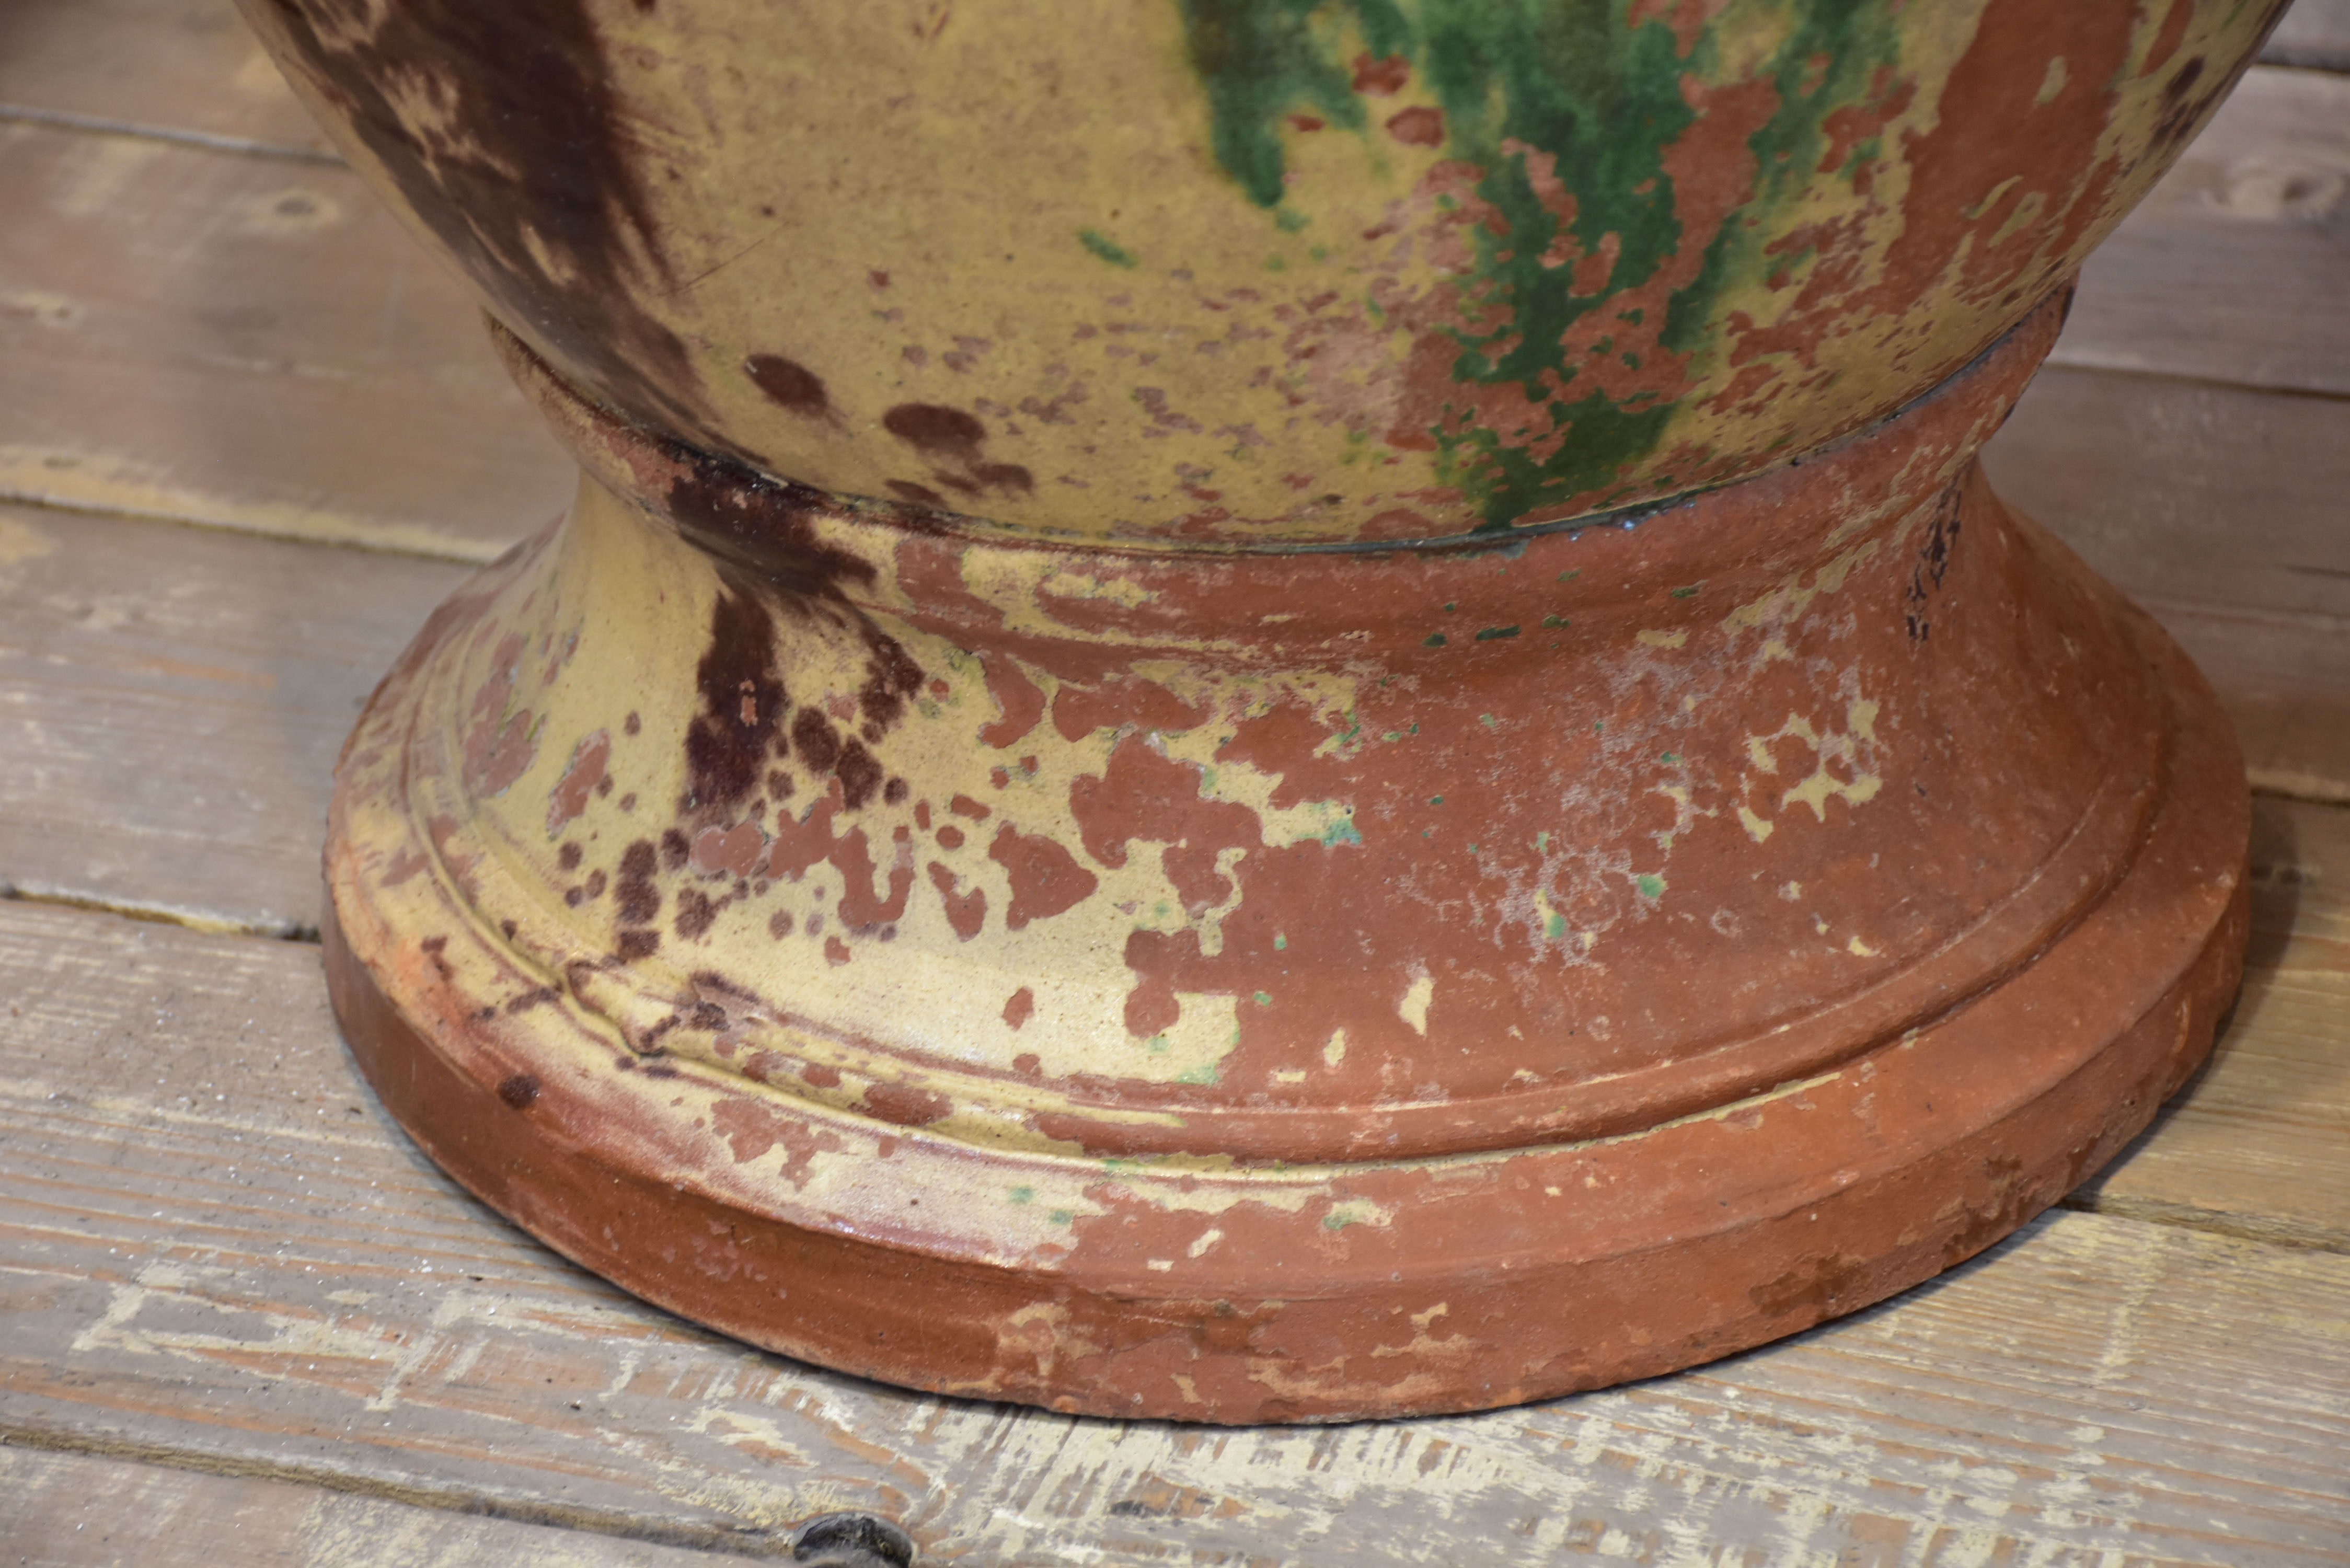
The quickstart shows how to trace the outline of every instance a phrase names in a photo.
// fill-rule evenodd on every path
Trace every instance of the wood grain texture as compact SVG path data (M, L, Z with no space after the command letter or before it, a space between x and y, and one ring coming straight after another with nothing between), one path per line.
M210 1568L716 1568L751 1559L406 1505L378 1498L252 1477L211 1474L92 1455L0 1445L1 1563L36 1568L144 1568L160 1563L201 1561Z
M255 43L230 0L10 0L0 7L0 117L24 109L148 129L161 135L210 138L310 157L333 156L329 144Z
M1537 1563L1579 1551L1654 1563L2127 1561L2251 1564L2350 1562L2350 1257L2091 1214L2060 1214L1899 1303L1697 1373L1482 1417L1326 1428L1219 1430L1088 1421L883 1390L742 1348L648 1309L552 1257L456 1192L381 1119L335 1040L309 950L72 911L0 903L0 1430L475 1508L744 1550L818 1509L862 1505L904 1521L931 1563Z
M2008 502L2052 527L2102 573L2152 610L2213 680L2236 722L2257 786L2322 800L2350 801L2350 401L2328 397L2261 392L2210 383L2051 367L2044 369L1983 456L1990 476Z
M567 505L576 472L494 359L473 306L348 169L226 154L145 138L0 119L0 497L480 561Z
M2350 395L2350 75L2255 66L2163 182L2085 264L2069 324L2053 358L2063 365L2158 372L2260 387Z
M0 506L0 889L153 911L200 924L281 935L313 928L320 895L317 865L332 763L366 694L424 617L465 575L460 566L120 519Z
M2058 531L2099 573L2139 600L2314 618L2350 624L2350 404L2329 397L2267 393L2202 382L2053 367L2043 369L1983 455L1989 476L2010 503Z
M2208 1227L2240 1235L2350 1253L2350 811L2282 800L2256 801L2252 853L2253 932L2244 988L2210 1063L2121 1158L2067 1201L2095 1211Z

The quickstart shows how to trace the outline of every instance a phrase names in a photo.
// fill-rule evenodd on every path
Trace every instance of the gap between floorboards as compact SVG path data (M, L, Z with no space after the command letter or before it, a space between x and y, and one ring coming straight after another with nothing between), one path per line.
M788 1534L745 1525L735 1530L699 1529L582 1505L560 1506L501 1499L452 1486L406 1484L318 1467L237 1458L20 1424L0 1425L0 1446L109 1458L205 1474L289 1482L327 1490L437 1510L733 1556L784 1557L788 1551Z
M128 138L266 160L348 167L339 154L210 132L120 120L69 111L0 102L0 122L31 123L89 134Z

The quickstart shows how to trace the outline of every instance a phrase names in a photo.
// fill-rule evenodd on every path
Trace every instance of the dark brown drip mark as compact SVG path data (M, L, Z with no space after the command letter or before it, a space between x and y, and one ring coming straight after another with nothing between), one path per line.
M854 811L870 801L881 786L885 772L882 765L859 740L851 739L844 745L839 762L834 772L843 788L844 805Z
M965 411L943 405L910 403L894 406L884 415L883 425L891 434L929 453L964 457L973 453L985 438L985 427L976 417Z
M2207 85L2200 94L2192 90L2204 76L2207 62L2199 56L2189 59L2165 82L2161 96L2161 109L2154 138L2158 156L2166 159L2180 149L2199 130L2207 116L2233 87L2241 68Z
M776 643L773 618L767 608L750 595L721 589L713 609L710 641L696 669L702 707L688 725L685 740L688 772L687 809L717 809L734 805L757 788L770 757L780 742L788 698L777 675Z
M671 929L681 941L699 941L728 905L763 895L775 861L758 858L766 800L751 801L763 786L776 804L774 844L831 836L828 800L855 812L879 799L901 805L911 789L890 775L876 751L927 680L924 670L850 596L878 578L872 564L821 538L816 524L831 505L818 492L770 478L729 459L663 442L676 469L665 498L667 514L684 539L712 557L719 576L708 642L695 670L699 707L685 731L687 781L676 823L659 838L658 868L673 874L691 863L711 874L725 857L694 859L714 830L725 846L745 838L734 888L722 898L688 887L675 890ZM781 630L782 617L856 639L865 652L854 701L792 702L785 682L789 647ZM842 908L848 936L889 935L914 878L909 851L889 874L891 900L875 902L870 920ZM795 792L795 779L774 764L787 759L816 785L816 808L828 813L810 829L781 804ZM650 907L646 922L658 911L660 893L649 881L639 889L624 879L619 891ZM830 962L848 962L850 950L836 937L824 947ZM789 934L793 926L769 916L770 935ZM867 845L861 827L837 845ZM817 937L822 918L811 913L805 930ZM757 888L742 875L761 867Z
M684 468L666 494L668 514L688 540L716 558L733 593L746 597L768 589L782 608L804 618L819 618L855 632L867 646L867 671L857 698L862 718L885 732L897 722L908 700L920 689L925 673L895 639L889 637L848 597L851 588L870 587L878 575L870 562L817 538L814 520L828 508L823 495L804 486L778 482L727 459L671 445L669 453Z
M813 708L802 708L792 722L791 741L803 763L818 774L828 774L836 767L841 754L841 741L822 712Z
M271 7L303 71L396 182L405 201L508 319L528 329L628 413L684 433L702 433L702 415L689 402L700 381L682 341L636 301L673 283L629 134L629 119L584 0L405 0L389 7L359 0L271 0ZM432 105L430 119L403 117L401 105Z
M932 477L939 484L970 498L989 491L1006 495L1034 493L1032 472L1018 464L985 462L981 452L987 431L982 421L969 412L943 405L909 403L894 406L883 416L883 428L920 452L934 464ZM888 487L901 499L929 506L941 505L942 498L936 490L908 481L891 480Z
M805 416L825 418L833 414L824 381L803 365L779 355L763 354L749 357L743 367L747 377L768 399L788 411Z
M819 541L813 522L830 508L822 493L806 486L775 480L733 460L673 443L665 443L667 454L682 471L670 483L664 511L690 543L792 599L847 608L847 588L869 586L876 578L875 567L858 556Z
M623 853L614 893L619 919L623 925L639 926L650 925L659 915L662 897L653 879L657 867L657 853L651 841L639 839L631 844Z
M517 1110L526 1109L537 1098L540 1089L539 1080L534 1075L526 1073L519 1073L507 1077L499 1084L497 1090L499 1097L511 1107Z
M692 941L705 934L714 921L717 911L727 900L713 900L697 888L682 888L677 895L676 933L682 939Z

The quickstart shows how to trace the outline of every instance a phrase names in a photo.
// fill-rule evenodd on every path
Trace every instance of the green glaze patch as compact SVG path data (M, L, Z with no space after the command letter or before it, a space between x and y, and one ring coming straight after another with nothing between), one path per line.
M1296 115L1384 142L1390 106L1358 94L1351 61L1399 61L1439 107L1443 156L1475 169L1474 196L1492 214L1470 229L1476 260L1460 295L1452 382L1515 388L1534 403L1530 428L1504 434L1477 421L1470 400L1445 407L1424 433L1436 441L1439 474L1477 504L1487 526L1506 526L1543 509L1602 498L1638 463L1655 455L1696 379L1678 360L1700 347L1730 279L1802 269L1809 254L1763 256L1756 221L1798 200L1829 142L1823 123L1838 109L1866 102L1898 60L1895 10L1877 0L1754 0L1706 21L1684 56L1665 16L1640 0L1180 0L1191 64L1208 97L1214 157L1252 202L1271 212L1312 195L1286 189L1283 125ZM1778 40L1754 76L1773 95L1765 121L1746 140L1756 168L1744 204L1708 234L1684 234L1680 193L1667 169L1676 145L1699 119L1690 86L1729 86L1721 36L1762 20ZM1648 386L1612 395L1569 348L1570 328L1599 309L1615 310L1628 340L1601 335L1592 351L1641 372ZM1662 275L1669 286L1659 322L1618 297ZM1699 482L1694 474L1661 476L1663 484Z
M1192 67L1207 88L1211 106L1212 147L1219 162L1259 207L1276 209L1283 199L1284 160L1278 129L1284 115L1305 111L1347 130L1363 130L1368 119L1344 60L1346 45L1356 38L1378 57L1403 51L1411 31L1391 0L1180 0Z
M1079 232L1078 238L1085 248L1098 258L1121 267L1132 268L1138 265L1137 258L1113 241L1095 230L1087 229Z

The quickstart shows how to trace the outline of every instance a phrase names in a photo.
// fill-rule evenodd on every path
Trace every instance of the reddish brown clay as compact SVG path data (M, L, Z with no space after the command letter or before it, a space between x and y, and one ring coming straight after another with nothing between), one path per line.
M2054 336L2054 304L1923 401L1803 462L1653 514L1433 550L1163 555L975 538L845 505L642 435L581 401L509 338L506 353L588 472L568 527L525 545L441 612L376 697L344 760L328 857L330 978L352 1044L394 1114L461 1180L554 1246L650 1299L760 1345L900 1384L1082 1411L1227 1422L1334 1419L1495 1406L1670 1370L1853 1311L1972 1254L2037 1212L2119 1149L2200 1060L2239 975L2247 818L2240 758L2208 689L2158 630L1985 487L1973 459Z

